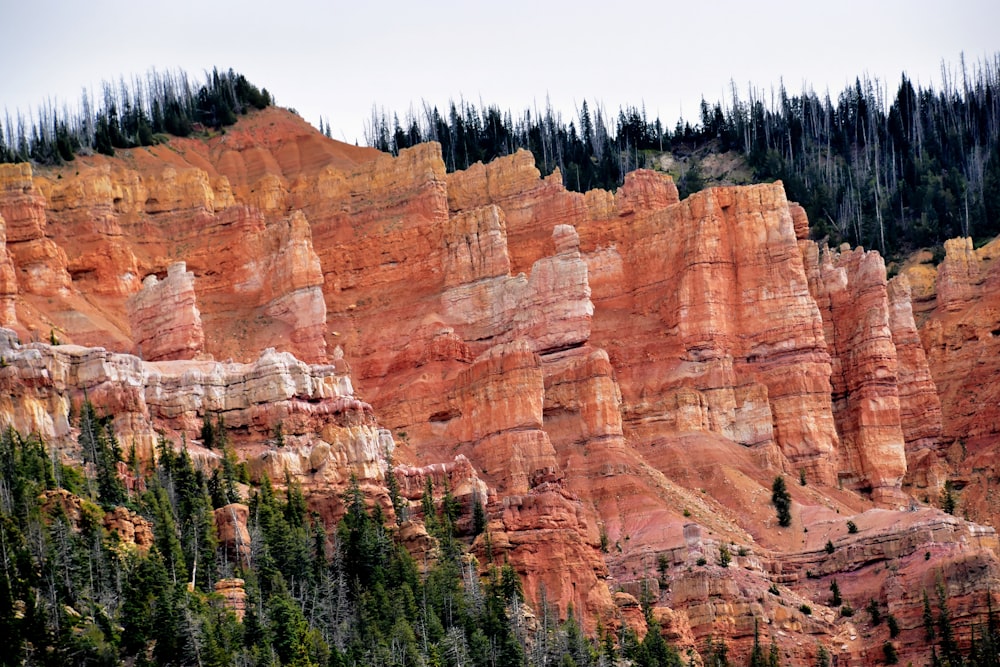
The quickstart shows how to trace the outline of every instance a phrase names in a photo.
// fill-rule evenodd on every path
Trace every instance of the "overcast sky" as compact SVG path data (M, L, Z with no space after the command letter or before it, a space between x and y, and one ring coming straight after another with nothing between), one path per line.
M924 85L940 85L942 60L956 69L963 51L968 65L1000 53L1000 3L995 0L846 0L819 2L712 1L568 2L547 0L327 2L245 0L241 2L172 0L162 3L110 0L0 0L0 108L28 110L48 97L76 108L83 87L98 91L101 81L181 67L200 81L205 69L230 67L272 92L279 105L292 107L314 125L328 117L334 138L363 143L363 132L374 105L404 114L423 100L442 109L459 96L518 112L549 100L571 120L584 98L616 114L619 105L641 105L671 127L680 115L694 122L702 95L710 104L726 96L731 79L744 93L749 85L768 90L782 79L791 93L801 92L804 81L822 95L827 89L834 95L861 73L885 81L892 92L903 70Z

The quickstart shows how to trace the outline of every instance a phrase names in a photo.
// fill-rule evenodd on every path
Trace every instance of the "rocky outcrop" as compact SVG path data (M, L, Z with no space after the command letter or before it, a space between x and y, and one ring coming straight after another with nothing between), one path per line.
M1000 519L1000 501L991 490L998 472L995 463L995 441L1000 429L1000 388L995 380L1000 370L1000 264L996 261L1000 244L997 240L975 250L970 239L953 239L945 244L946 256L936 270L928 262L910 264L903 272L909 279L916 275L924 278L925 293L914 301L920 337L940 400L942 419L941 439L944 451L933 457L925 456L912 481L917 492L933 502L938 501L945 481L951 481L960 513L995 526Z
M202 353L204 345L204 334L194 288L194 274L187 271L185 262L177 262L169 266L166 278L160 282L154 273L144 279L142 289L131 297L127 303L129 319L138 356L149 361L192 359Z
M526 599L538 601L543 590L549 601L564 618L571 604L583 627L594 628L599 623L609 620L615 607L606 583L607 567L600 554L600 537L591 515L580 502L557 482L542 482L525 495L508 495L503 499L499 520L491 522L489 528L490 550L497 563L509 562L523 579ZM490 562L484 541L476 541L481 550L477 554L482 562Z
M839 473L841 479L855 488L870 489L873 497L885 501L900 500L899 488L906 469L905 445L900 423L898 383L898 365L890 322L884 263L878 253L842 248L839 253L823 249L817 258L814 249L807 252L811 287L824 317L825 337L833 352L832 386L835 414L842 445Z
M947 312L954 312L969 304L976 292L976 288L980 283L980 261L973 249L972 239L967 237L946 240L944 244L945 256L937 271L935 286L937 307Z
M70 281L65 250L48 235L45 198L33 182L31 168L27 163L0 165L0 214L6 222L6 248L17 270L17 285L26 294L48 297L60 295L68 289Z
M129 552L147 553L153 545L154 536L152 523L143 517L123 506L116 507L106 513L97 505L66 490L59 488L44 491L40 498L40 505L48 520L64 519L73 531L81 531L85 523L101 525L109 533L114 534L115 544L122 558L126 558Z
M222 597L225 608L233 612L238 621L242 622L245 616L246 604L245 580L238 578L228 578L226 579L221 579L214 584L214 592Z
M224 561L245 567L250 567L252 557L251 538L248 527L249 509L247 505L240 503L231 503L214 510L214 518L219 545L222 552Z
M941 403L929 368L926 354L920 340L913 313L912 294L907 277L901 274L888 282L889 314L889 323L896 352L898 379L897 383L900 407L900 421L908 456L913 452L937 448L942 430Z
M7 251L6 240L6 222L0 214L0 326L12 328L17 326L16 301L18 289L16 272L12 261Z
M818 309L810 294L787 201L780 186L758 186L750 189L722 188L700 193L665 209L641 210L627 183L615 197L618 216L603 222L592 220L581 233L582 247L600 275L601 289L596 292L593 343L608 350L622 391L626 432L645 429L653 423L673 424L676 430L705 430L757 448L762 458L793 469L803 468L818 480L833 481L838 440L830 400L830 361Z
M125 507L118 506L104 516L104 528L116 535L120 546L126 549L133 548L140 553L146 553L153 546L154 540L152 523L143 517Z
M480 468L500 494L525 494L540 479L556 470L554 452L542 425L542 413L544 386L540 360L525 341L495 346L482 355L458 380L460 389L455 401L459 415L454 421L455 439L468 447L470 459L478 462Z
M865 595L892 604L898 588L924 587L928 570L920 568L924 552L940 561L957 598L973 601L993 583L995 538L970 524L927 511L872 514L872 502L887 509L936 500L940 484L951 477L964 510L994 518L988 484L997 405L999 284L994 252L954 242L939 270L924 264L887 283L883 261L875 252L822 249L808 238L808 220L779 184L715 188L680 199L668 175L642 170L628 174L618 191L567 192L557 171L544 179L524 151L447 175L438 145L411 147L395 157L335 144L276 109L249 116L224 135L131 151L126 158L78 157L72 173L0 166L0 213L6 229L6 253L0 252L0 316L13 330L0 332L0 419L21 431L37 431L68 455L75 447L70 416L86 395L102 412L115 414L114 431L149 452L158 432L185 437L199 465L213 465L219 454L199 447L200 426L206 415L226 422L233 444L255 476L283 480L288 473L310 493L310 506L332 525L344 507L340 494L354 473L370 502L394 512L384 476L392 469L402 515L399 538L421 556L434 559L438 545L419 522L428 481L436 501L450 492L464 508L484 504L489 529L474 541L480 564L508 562L522 575L530 603L543 592L565 615L571 606L586 628L617 627L623 618L645 629L638 599L654 590L654 614L672 641L702 651L709 636L731 639L733 655L747 656L756 620L794 664L812 661L821 642L842 660L880 650L881 634L859 634L826 605L822 585L840 576L859 603ZM223 548L231 563L245 557L244 507L233 505L216 512ZM780 473L805 484L791 483L793 526L781 528L768 501L772 480ZM861 525L860 537L848 536L841 522L850 515ZM900 619L912 616L914 605L905 594L896 608ZM732 546L734 565L716 563L722 545ZM462 537L472 539L469 512L457 521ZM915 657L920 633L908 626ZM824 550L825 534L835 542L832 556Z
M93 402L101 414L114 415L114 429L120 441L135 441L139 454L150 458L159 433L198 441L204 416L221 417L229 428L237 430L258 474L266 472L276 479L283 478L285 469L308 480L345 481L352 473L378 480L383 476L383 454L391 445L391 435L377 427L371 406L354 397L350 377L331 366L305 364L289 354L266 349L253 364L194 361L145 362L137 357L73 345L17 344L14 332L0 329L0 355L5 361L0 376L4 396L0 401L0 419L22 433L37 433L44 439L72 448L74 427L69 418L85 399ZM275 433L281 430L283 447L277 447Z

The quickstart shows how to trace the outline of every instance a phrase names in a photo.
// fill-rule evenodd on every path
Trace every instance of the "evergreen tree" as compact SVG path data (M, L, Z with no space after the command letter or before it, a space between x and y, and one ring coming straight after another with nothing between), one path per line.
M122 461L121 451L110 425L110 418L98 418L91 402L87 399L81 408L79 443L83 452L84 460L93 466L96 488L92 493L107 508L124 503L128 497L123 483L118 474L118 463Z
M771 500L776 510L779 525L783 527L787 527L791 525L791 497L787 489L783 476L778 475L772 485L772 496Z

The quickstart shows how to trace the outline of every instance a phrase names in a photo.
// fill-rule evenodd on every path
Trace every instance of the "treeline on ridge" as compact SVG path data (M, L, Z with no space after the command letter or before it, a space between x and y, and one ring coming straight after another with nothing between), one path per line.
M92 100L84 90L78 112L71 112L66 105L57 110L50 101L38 108L33 117L26 119L18 109L13 122L7 110L0 133L0 163L32 161L43 165L58 165L92 151L111 156L118 149L154 145L167 137L161 135L189 136L198 125L219 129L234 123L251 108L262 109L274 103L266 88L260 89L232 70L219 72L217 68L207 74L204 84L194 84L183 71L175 73L150 71L145 80L136 77L128 84L122 77L117 85L103 81L100 100Z
M672 128L633 105L620 108L616 117L584 101L575 120L567 121L549 106L516 116L497 107L452 102L446 114L425 103L418 114L410 110L401 123L398 114L374 113L365 133L367 144L391 153L424 141L440 141L447 170L457 170L526 148L532 152L542 176L559 167L565 187L575 191L618 188L628 170L655 165L657 155L669 151L686 156L690 166L677 183L683 197L704 185L696 156L706 149L719 152L736 151L745 156L756 181L783 180L789 199L802 203L810 218L814 238L874 248L890 258L961 235L981 239L1000 233L1000 54L969 68L962 59L958 75L943 67L941 90L918 86L904 74L894 92L883 83L863 76L834 97L807 89L798 96L789 95L783 85L769 93L752 89L742 98L733 84L729 100L710 105L703 100L696 125L680 120Z

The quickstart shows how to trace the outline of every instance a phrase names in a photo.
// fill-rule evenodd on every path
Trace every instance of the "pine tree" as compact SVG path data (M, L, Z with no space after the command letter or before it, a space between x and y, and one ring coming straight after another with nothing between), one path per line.
M784 477L779 475L774 481L772 487L772 504L775 506L779 525L783 527L787 527L791 525L791 514L790 510L791 504L791 497L786 487Z
M110 418L98 418L92 404L88 398L81 408L79 443L83 452L84 460L93 466L96 485L96 489L92 489L92 496L97 498L107 508L124 503L127 498L125 487L118 474L118 465L122 460L121 450L110 426Z
M473 508L473 535L476 536L482 533L487 527L488 520L484 506L477 494L474 499Z

